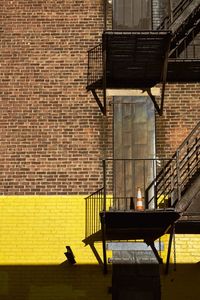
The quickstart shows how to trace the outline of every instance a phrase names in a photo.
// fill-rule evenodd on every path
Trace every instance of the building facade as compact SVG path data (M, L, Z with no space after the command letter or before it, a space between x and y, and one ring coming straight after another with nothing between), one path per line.
M101 0L48 0L44 1L12 0L2 0L0 20L0 44L1 72L0 81L1 107L0 126L1 136L0 159L1 170L0 177L1 208L0 235L1 244L0 259L0 296L5 300L18 299L24 300L47 299L118 299L112 288L112 265L109 265L109 273L104 276L94 251L91 246L84 247L86 218L85 197L101 188L103 183L102 159L138 159L142 158L155 160L170 159L178 147L198 123L200 118L200 72L199 68L200 50L198 19L191 41L185 41L186 46L179 55L183 59L189 59L198 64L191 70L197 70L196 79L190 80L173 79L166 82L163 112L161 117L146 89L141 86L132 92L134 87L120 87L117 92L107 92L105 115L97 104L105 99L104 88L98 89L97 100L88 87L88 51L102 42L102 34L105 29L120 31L147 31L156 30L166 15L183 2L184 1L121 1L105 2ZM177 273L171 266L167 276L161 272L161 299L168 299L174 295L183 299L195 299L200 289L195 284L199 274L199 257L200 232L188 235L177 234L175 246L171 261L176 260ZM66 244L72 248L77 264L73 266L66 262L64 253ZM115 176L116 195L123 190L119 184L123 179L120 175L124 168L117 165ZM167 254L168 235L161 237L163 248L161 255L165 262ZM156 100L159 105L162 89L162 82L155 82ZM138 183L134 187L127 184L128 193L123 192L126 197L135 196ZM199 1L187 1L187 7L194 5L191 9L199 14ZM101 259L103 255L101 241L94 244ZM147 167L150 182L153 178L152 169ZM124 127L120 129L119 118L123 119ZM131 180L138 178L139 170L136 166L136 175ZM126 139L119 141L126 132ZM113 257L111 249L107 256ZM144 115L149 117L142 122Z

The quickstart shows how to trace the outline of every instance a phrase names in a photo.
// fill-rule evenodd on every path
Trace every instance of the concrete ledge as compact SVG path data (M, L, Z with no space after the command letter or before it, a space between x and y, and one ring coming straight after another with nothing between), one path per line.
M146 91L142 92L144 91L137 89L108 89L106 90L107 96L148 96L148 93ZM153 96L160 96L160 88L151 88L151 92Z
M146 245L148 244L141 242L107 242L106 247L107 245L107 250L113 250L122 251L126 250L141 251L152 251L151 247L149 246ZM163 251L164 249L164 244L163 242L159 243L160 242L155 242L155 246L158 251Z

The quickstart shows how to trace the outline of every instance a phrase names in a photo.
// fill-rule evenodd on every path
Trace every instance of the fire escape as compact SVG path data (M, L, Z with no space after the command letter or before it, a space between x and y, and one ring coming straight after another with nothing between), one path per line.
M106 241L115 241L143 240L152 250L159 263L163 263L154 242L166 233L170 233L166 266L166 272L168 271L172 241L174 233L200 233L200 209L199 205L200 193L200 151L199 147L200 123L197 125L180 146L170 160L153 158L149 159L104 159L102 171L103 187L86 198L86 223L84 243L91 247L99 263L103 265L105 274L107 270ZM200 59L197 55L199 45L195 42L200 30L200 5L198 0L182 0L169 14L163 21L157 30L128 31L112 30L106 30L107 21L109 10L107 1L105 1L105 30L102 36L102 42L88 52L88 77L87 90L91 91L102 113L106 116L107 94L112 95L123 89L140 90L150 97L158 114L162 115L163 111L166 82L200 82ZM128 177L130 169L140 173L144 205L144 211L135 210L136 197L122 197L118 190L119 183L122 190L129 189ZM93 243L97 241L102 241L103 249L103 262L98 254ZM161 91L160 98L153 94L153 88L160 83ZM146 179L150 175L151 183ZM139 170L136 165L140 165ZM116 174L120 174L119 178Z

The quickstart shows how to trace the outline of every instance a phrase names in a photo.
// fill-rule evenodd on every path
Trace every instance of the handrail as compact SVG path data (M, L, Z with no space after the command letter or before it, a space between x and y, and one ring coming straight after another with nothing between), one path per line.
M198 128L199 130L200 124L200 120L197 124L185 139L177 149L177 151L180 151L188 141L194 134L197 130Z
M100 43L98 44L92 48L87 51L88 53L92 52L98 48L98 47L102 47L102 43Z
M147 203L151 202L154 199L149 199L148 194L150 189L155 185L156 193L156 198L158 199L160 195L164 194L166 199L170 200L173 207L176 203L181 200L181 195L183 194L188 182L199 168L200 156L199 150L200 146L200 121L197 124L177 149L173 156L167 163L164 167L153 180L147 188L145 192L145 195Z
M169 16L166 16L163 20L161 24L159 25L158 29L160 30L165 29L169 29L169 28L178 18L182 13L189 5L193 0L182 0L174 9L172 13L173 17L173 22L171 23L168 21L170 20ZM164 26L167 25L167 28Z
M103 74L102 59L102 43L99 43L99 44L92 48L93 49L88 50L88 62L87 81L87 88L93 84L95 82L102 79Z
M86 216L85 223L85 237L87 237L93 234L101 229L101 226L99 216L100 211L104 210L103 209L103 188L102 188L100 189L99 189L95 192L85 198L85 218Z

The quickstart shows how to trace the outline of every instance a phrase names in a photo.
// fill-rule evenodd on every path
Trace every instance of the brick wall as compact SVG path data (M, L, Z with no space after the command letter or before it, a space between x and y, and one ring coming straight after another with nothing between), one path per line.
M0 183L0 194L37 194L88 193L99 187L100 175L100 159L103 155L102 134L103 128L101 115L94 99L91 94L86 92L87 68L87 51L97 44L103 29L103 8L101 0L89 1L79 0L75 1L69 0L34 1L18 0L13 1L3 0L1 4L0 27L1 32L0 55L1 64L0 73L0 91L1 95L0 104L1 111L0 120L0 164L1 168Z
M37 1L32 2L23 0L7 1L3 0L0 21L1 38L0 49L1 66L0 71L0 106L1 110L0 121L0 164L1 168L0 179L0 194L89 194L102 186L102 176L101 157L111 156L112 142L112 106L108 107L109 111L108 118L103 117L91 93L86 93L87 67L87 50L99 43L103 27L103 6L101 0L90 1L70 0ZM199 119L199 84L175 84L167 85L164 116L157 118L157 156L169 157L193 127Z
M156 115L156 138L157 156L160 157L170 158L177 148L195 126L200 119L200 87L199 83L183 84L178 83L176 84L168 84L166 87L165 99L164 104L164 112L162 117Z

